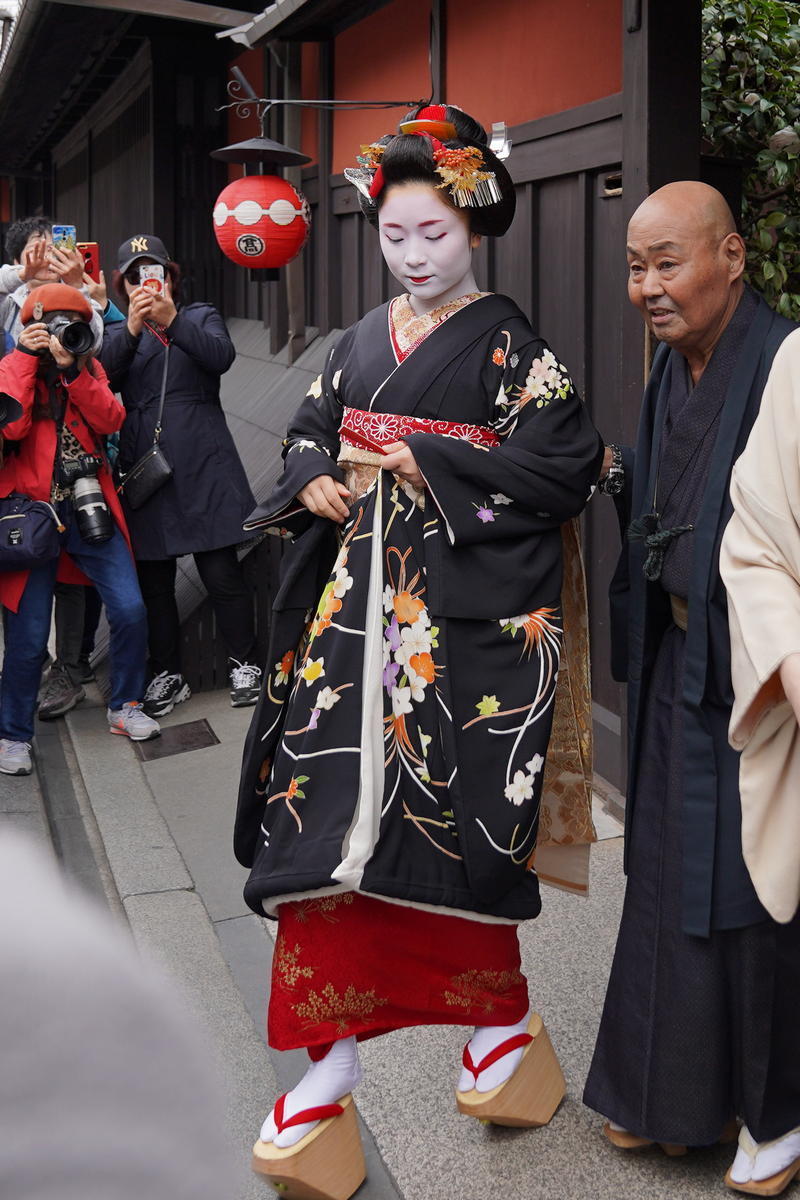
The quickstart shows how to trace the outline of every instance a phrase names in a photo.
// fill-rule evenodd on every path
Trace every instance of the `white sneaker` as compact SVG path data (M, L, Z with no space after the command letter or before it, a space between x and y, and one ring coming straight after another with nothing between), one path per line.
M251 706L256 704L260 695L262 671L258 666L248 663L241 663L231 658L230 683L230 691L231 705L235 707Z
M144 712L150 717L159 718L168 714L176 705L188 699L191 695L190 688L181 674L170 674L162 672L152 679L146 690L143 703Z
M30 752L31 748L29 743L0 738L0 772L10 775L31 775L32 765Z
M118 710L107 709L107 718L111 733L128 736L132 740L138 741L151 739L160 735L160 728L157 722L146 715L139 702L129 702L123 704L122 708Z

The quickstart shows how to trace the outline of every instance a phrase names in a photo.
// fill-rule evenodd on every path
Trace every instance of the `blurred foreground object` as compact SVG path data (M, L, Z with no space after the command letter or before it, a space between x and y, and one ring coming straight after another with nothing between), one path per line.
M220 1087L207 1064L210 1055L193 1018L157 971L138 955L134 945L103 911L61 879L55 866L28 838L6 833L0 838L0 1036L0 1195L18 1200L214 1200L232 1195L232 1176L225 1139Z

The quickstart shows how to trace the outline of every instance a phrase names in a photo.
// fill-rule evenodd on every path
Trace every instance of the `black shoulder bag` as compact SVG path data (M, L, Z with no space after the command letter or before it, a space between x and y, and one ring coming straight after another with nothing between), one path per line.
M143 506L172 476L173 470L160 444L169 359L170 343L165 348L160 400L152 445L121 479L118 489L124 496L131 508L136 510Z

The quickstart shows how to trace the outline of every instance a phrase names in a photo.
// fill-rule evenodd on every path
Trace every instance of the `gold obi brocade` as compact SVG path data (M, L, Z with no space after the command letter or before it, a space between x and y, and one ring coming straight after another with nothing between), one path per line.
M376 479L380 469L380 464L383 456L379 453L342 444L338 461L339 467L343 470L345 485L350 492L353 502L357 500L368 491Z

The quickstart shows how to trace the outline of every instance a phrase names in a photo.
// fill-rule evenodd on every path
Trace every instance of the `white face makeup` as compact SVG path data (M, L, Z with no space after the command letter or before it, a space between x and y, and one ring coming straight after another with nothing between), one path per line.
M470 292L478 291L472 268L472 250L480 239L470 234L467 218L442 199L434 187L423 184L391 186L379 212L380 245L384 258L390 271L409 293L413 310L419 315Z

